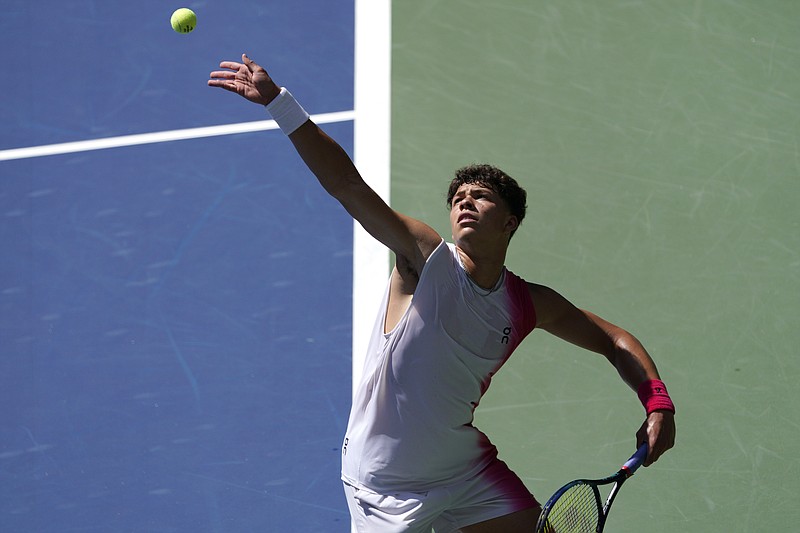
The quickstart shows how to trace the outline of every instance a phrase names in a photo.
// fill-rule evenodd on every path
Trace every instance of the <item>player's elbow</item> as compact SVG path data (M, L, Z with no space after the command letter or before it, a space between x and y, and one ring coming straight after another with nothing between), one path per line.
M627 366L630 361L638 359L640 354L644 352L643 346L635 336L624 330L620 329L612 334L612 340L610 352L605 355L614 366L619 369L623 366Z

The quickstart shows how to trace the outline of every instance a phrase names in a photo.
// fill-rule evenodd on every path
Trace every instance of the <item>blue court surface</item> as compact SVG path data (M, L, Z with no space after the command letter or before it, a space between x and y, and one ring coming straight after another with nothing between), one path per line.
M245 52L268 69L354 158L364 178L397 209L449 233L442 194L453 169L471 162L492 162L516 176L529 191L529 215L512 245L508 267L527 279L545 284L636 334L654 355L678 407L676 447L626 485L609 520L608 531L735 533L797 530L800 421L797 414L798 346L800 119L800 10L796 1L668 2L588 2L323 0L206 2L5 0L0 11L0 43L5 71L0 97L0 533L125 532L346 532L351 530L338 470L354 375L386 278L389 256L323 191L261 108L207 84L208 73ZM606 362L537 331L496 377L475 419L540 501L570 478L607 476L628 455L642 417L641 407ZM169 15L183 5L198 13L198 27L187 36L172 32Z
M340 442L347 420L351 386L352 222L312 179L285 137L275 130L165 142L156 135L143 144L28 156L13 150L265 120L264 111L237 96L205 86L208 75L224 59L238 60L244 51L269 69L274 78L288 87L312 114L353 109L354 10L352 1L200 2L187 5L198 13L199 25L190 35L177 35L168 24L174 5L158 1L117 2L9 0L2 5L0 44L8 70L0 107L0 240L3 250L0 272L0 530L11 532L113 532L348 531L349 522L339 480ZM327 131L352 152L353 122L343 121L326 125Z

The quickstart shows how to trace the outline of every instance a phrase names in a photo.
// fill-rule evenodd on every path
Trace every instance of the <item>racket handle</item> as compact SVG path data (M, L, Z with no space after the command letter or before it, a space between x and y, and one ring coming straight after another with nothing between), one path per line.
M647 443L642 443L635 453L631 457L623 466L622 469L626 471L629 476L634 474L636 470L640 467L646 458L648 451L648 447Z

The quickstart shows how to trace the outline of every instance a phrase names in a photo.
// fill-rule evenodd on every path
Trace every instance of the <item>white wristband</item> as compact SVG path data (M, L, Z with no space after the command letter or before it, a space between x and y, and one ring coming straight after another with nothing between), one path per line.
M282 87L279 94L268 104L264 107L276 122L285 135L289 135L295 131L309 119L309 115L295 99L285 87Z

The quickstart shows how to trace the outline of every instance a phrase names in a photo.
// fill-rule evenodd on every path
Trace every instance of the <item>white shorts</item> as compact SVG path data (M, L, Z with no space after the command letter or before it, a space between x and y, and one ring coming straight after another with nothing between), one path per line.
M538 503L518 477L501 460L496 460L476 477L455 485L436 488L422 493L408 492L396 492L388 494L379 494L366 489L359 489L344 482L344 488L351 516L353 531L360 533L431 533L432 529L437 533L450 533L464 527L530 508L539 507Z

